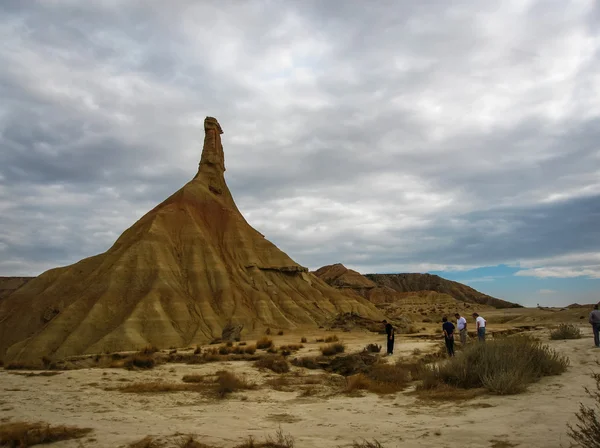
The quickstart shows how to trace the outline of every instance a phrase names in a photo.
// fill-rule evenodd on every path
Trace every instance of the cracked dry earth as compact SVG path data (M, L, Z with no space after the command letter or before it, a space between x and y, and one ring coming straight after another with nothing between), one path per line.
M595 349L588 333L584 333L584 339L567 341L548 341L549 345L570 358L572 365L564 375L545 378L529 387L526 393L514 396L484 396L467 401L445 402L422 401L408 391L387 396L366 393L359 397L337 394L334 386L325 386L314 396L302 396L301 390L275 390L265 382L278 376L258 370L248 362L230 362L199 365L166 364L149 371L129 371L117 369L90 369L67 371L51 377L28 377L0 370L0 421L43 421L53 424L66 424L93 428L91 435L79 441L57 442L55 447L124 447L149 435L163 437L175 434L195 434L200 442L227 448L241 443L250 435L259 441L281 429L294 437L296 448L348 446L356 441L377 439L384 447L437 447L449 443L463 447L570 447L566 423L574 423L579 401L587 402L583 387L593 385L589 375L600 358L600 350ZM212 373L225 369L260 385L258 389L238 392L221 401L196 392L134 394L105 389L141 381L161 381L180 382L183 375ZM425 352L432 349L433 342L399 340L394 358L408 356L416 347ZM292 375L323 375L318 371L311 371L292 367ZM309 343L302 353L316 352L318 345ZM348 344L349 351L359 349L363 341ZM343 335L347 339L360 336Z

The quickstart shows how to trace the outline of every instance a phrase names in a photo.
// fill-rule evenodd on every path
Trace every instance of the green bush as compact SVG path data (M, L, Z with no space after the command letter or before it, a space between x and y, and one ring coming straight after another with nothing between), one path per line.
M580 329L576 326L572 324L560 324L555 330L551 331L550 335L550 339L555 340L575 339L579 339L582 337Z
M569 430L568 435L580 445L587 448L600 448L600 373L594 373L592 375L596 383L595 390L585 389L588 396L595 401L595 405L591 406L586 406L580 403L579 411L576 415L578 422L575 427L568 425Z
M484 344L473 344L466 347L461 356L451 358L446 362L429 368L424 371L422 389L432 389L444 384L464 389L479 388L485 388L495 394L512 394L519 393L525 390L528 384L539 380L542 376L557 375L563 373L569 365L569 359L560 355L539 341L527 336L516 336L489 341Z

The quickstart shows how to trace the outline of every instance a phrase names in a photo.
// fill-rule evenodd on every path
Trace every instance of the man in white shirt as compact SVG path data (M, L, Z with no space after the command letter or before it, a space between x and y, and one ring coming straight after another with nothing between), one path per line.
M475 318L476 322L476 327L478 338L480 342L485 342L486 324L486 320L477 313L473 313L473 317Z
M460 336L461 345L465 345L467 342L467 320L458 313L456 313L455 316L457 320L457 328L459 332Z

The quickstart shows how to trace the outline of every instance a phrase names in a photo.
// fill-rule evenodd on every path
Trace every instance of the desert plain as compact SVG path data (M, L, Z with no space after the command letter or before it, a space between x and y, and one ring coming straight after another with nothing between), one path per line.
M222 360L200 364L166 362L149 369L113 367L95 367L48 371L0 370L0 423L41 421L53 425L67 425L92 429L83 438L54 442L55 447L185 447L191 436L196 443L227 448L248 444L251 437L257 446L280 433L295 447L379 446L386 447L438 447L442 445L469 447L573 447L566 424L574 424L580 403L592 404L584 389L594 385L590 373L599 369L600 351L594 347L590 328L581 309L522 308L488 311L489 340L514 332L523 332L539 339L570 360L570 367L561 375L545 377L529 386L524 393L503 396L486 393L436 397L416 393L417 381L410 382L405 389L394 393L378 393L365 390L347 391L347 378L334 373L291 365L287 373L278 373L254 366L254 361ZM287 360L320 355L321 340L336 335L345 345L345 353L361 352L368 343L383 344L386 336L364 330L342 331L308 328L270 335L275 346L295 344L306 338L302 348L287 356ZM219 397L197 390L166 391L156 390L128 392L126 386L150 384L181 384L184 376L209 377L219 371L228 371L252 386L249 390L241 390ZM441 350L437 322L426 323L417 334L402 334L397 337L394 356L376 355L381 363L410 362ZM550 340L549 333L558 323L573 323L581 328L582 338L570 340ZM165 354L192 354L196 347L161 350ZM253 339L243 339L249 346L257 341ZM433 362L446 362L443 356Z

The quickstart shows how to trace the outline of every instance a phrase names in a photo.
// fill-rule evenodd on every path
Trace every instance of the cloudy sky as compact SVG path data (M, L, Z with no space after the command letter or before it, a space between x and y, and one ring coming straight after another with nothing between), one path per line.
M434 272L490 294L529 305L598 301L600 297L600 3L594 0L432 1L336 0L266 1L133 1L3 0L0 4L0 275L34 275L106 250L127 227L194 176L200 156L204 116L216 116L222 124L228 183L237 203L249 222L298 262L313 269L339 261L362 272Z

